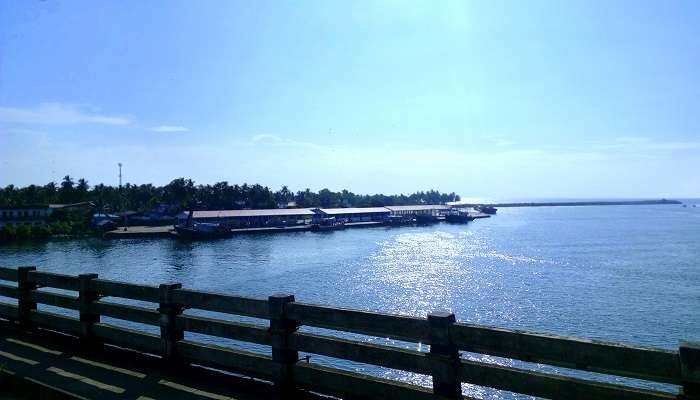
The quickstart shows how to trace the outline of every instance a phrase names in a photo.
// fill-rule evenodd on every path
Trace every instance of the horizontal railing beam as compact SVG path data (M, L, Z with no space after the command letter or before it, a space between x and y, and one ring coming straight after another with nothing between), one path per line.
M47 305L63 308L74 310L78 310L80 307L79 301L77 297L63 294L47 292L43 291L32 291L29 296L31 300L37 303Z
M133 284L110 280L102 279L95 279L90 282L90 290L97 292L103 296L108 296L125 298L142 301L158 303L159 299L159 289L155 286L141 285Z
M252 317L264 319L269 318L267 300L252 298L226 295L201 291L184 289L177 289L173 291L173 302L187 307L211 311Z
M677 397L669 393L654 391L563 376L466 360L462 360L459 371L462 382L555 400L583 400L590 399L613 400L617 399L626 400L650 400L673 399Z
M105 343L153 354L159 354L161 343L159 336L131 329L124 328L102 323L96 323L92 325L92 332L95 337L102 340Z
M363 363L428 375L431 373L429 361L424 353L418 351L360 342L339 338L297 332L289 336L289 346L298 351Z
M80 335L80 319L43 311L31 310L28 320L40 327L58 332L71 334L76 336Z
M18 318L18 307L15 305L8 304L4 304L0 303L0 318L3 318L12 321L16 321Z
M0 280L15 282L17 282L18 278L17 267L0 267Z
M160 315L157 311L141 307L120 304L102 301L95 301L90 304L90 311L96 314L103 316L140 323L151 325L158 325Z
M199 365L220 369L231 372L242 373L270 380L276 378L279 374L278 368L269 356L254 353L235 350L219 346L202 344L190 341L184 340L177 343L177 353L180 359L186 360Z
M456 323L451 331L452 338L461 350L526 361L621 376L676 384L680 383L680 365L677 351L646 348L550 335L537 334L526 332Z
M271 336L268 328L256 325L215 319L205 317L185 315L180 315L176 317L176 326L185 331L224 338L265 345L271 345Z
M289 304L289 318L298 321L300 325L305 325L374 336L390 338L403 341L427 343L429 339L428 334L429 330L426 318L408 317L365 311L347 309L293 302Z
M74 291L78 291L79 285L77 276L62 274L45 272L31 271L28 274L28 280L40 287L48 287L61 289Z
M298 363L293 366L293 373L295 381L300 385L315 390L320 390L326 393L343 397L347 396L352 398L375 399L429 400L436 400L430 389L386 379L325 367L313 364Z
M11 285L0 284L0 296L8 297L13 298L18 298L18 290L17 286L9 286Z

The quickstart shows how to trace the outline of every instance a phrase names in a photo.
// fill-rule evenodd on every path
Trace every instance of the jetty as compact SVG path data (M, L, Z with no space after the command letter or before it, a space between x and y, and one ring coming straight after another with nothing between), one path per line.
M545 207L568 206L619 206L623 205L627 206L632 205L679 205L684 204L680 201L676 200L660 199L662 200L631 200L609 201L579 201L557 202L515 202L493 203L455 203L450 205L453 207L466 207L489 206L498 208L515 207Z
M111 231L106 232L103 236L105 238L125 239L130 238L167 238L172 236L173 226L169 225L170 226L137 226L119 227Z
M700 344L681 342L677 350L662 349L490 327L458 322L452 312L437 310L419 318L298 302L293 294L273 294L266 298L253 298L188 289L176 282L152 286L98 278L97 274L68 275L36 271L35 267L0 267L0 296L17 300L0 304L0 378L5 385L14 387L25 394L34 389L43 397L82 399L194 399L313 398L321 394L345 398L390 399L463 399L462 383L552 399L700 399ZM427 387L338 368L319 360L319 356L424 375L433 384ZM520 361L495 364L468 357L463 353L475 353ZM255 351L231 347L229 339L250 344ZM114 320L129 321L143 328L127 328L114 324ZM397 340L406 345L387 345L383 338ZM536 370L536 364L552 365L557 369Z
M411 206L369 207L365 208L336 208L328 209L316 208L282 209L192 211L192 221L221 224L229 228L233 235L283 233L311 231L314 223L321 219L330 217L344 221L345 228L363 228L387 226L392 226L391 217L399 217L407 221L423 216L432 216L432 222L445 221L445 215L450 212L451 207L446 205L419 205ZM121 227L104 233L102 237L110 239L176 237L173 224L165 226L137 226ZM469 214L471 219L489 218L489 215L470 209ZM189 216L189 212L183 212L178 217L179 223L187 223ZM405 222L400 225L409 225L411 222Z
M314 219L332 217L345 221L346 228L374 227L390 225L389 219L393 217L415 218L429 216L433 222L444 221L447 214L459 210L468 211L470 220L489 218L490 215L476 210L484 206L497 208L520 207L585 206L657 205L683 204L679 201L663 199L659 200L543 202L500 203L458 203L446 204L350 208L305 208L192 211L192 219L197 222L219 223L231 227L231 232L235 235L310 231ZM140 238L175 237L172 224L167 226L138 226L122 227L106 232L103 236L110 239L129 238ZM177 217L178 223L184 223L189 216L189 212L182 212Z
M167 226L140 226L118 227L117 229L110 231L104 233L103 237L107 239L159 238L172 238L176 236L174 226L171 225ZM236 228L231 229L232 235L264 234L299 232L311 231L311 225L297 225L281 227ZM381 222L369 221L371 222L359 222L347 223L345 228L358 228L377 227L386 226Z

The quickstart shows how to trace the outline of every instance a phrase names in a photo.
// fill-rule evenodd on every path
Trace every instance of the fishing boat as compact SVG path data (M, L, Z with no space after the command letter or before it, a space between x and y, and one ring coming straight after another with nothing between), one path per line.
M450 210L445 216L445 221L449 223L466 223L474 220L475 218L466 211L460 210Z
M428 214L416 214L415 219L415 223L419 225L425 225L432 224L438 222L438 218L436 215Z
M389 215L385 221L386 225L395 226L399 226L408 224L413 223L414 219L408 216L400 215Z
M479 205L475 207L476 212L477 211L486 214L493 215L497 213L497 208L487 205Z
M329 217L327 218L321 218L318 222L311 225L311 231L318 232L328 231L341 230L345 229L345 225L344 221L337 220L335 217Z
M233 234L231 229L220 223L206 223L194 222L192 217L194 212L190 210L187 220L184 224L175 225L175 232L177 237L185 239L210 239L231 237Z

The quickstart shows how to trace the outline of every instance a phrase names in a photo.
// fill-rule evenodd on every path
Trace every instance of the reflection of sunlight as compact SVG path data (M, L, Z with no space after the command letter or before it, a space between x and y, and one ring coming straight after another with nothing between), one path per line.
M504 276L507 266L541 265L551 263L550 261L508 253L496 248L481 234L468 230L457 232L406 232L378 243L377 252L369 258L369 263L359 272L360 284L381 300L386 312L423 316L434 310L447 309L458 315L458 319L477 323L497 319L501 321L512 320L533 304L517 300L517 293L505 289L504 281L514 276ZM432 378L422 375L382 368L382 377L413 384L430 387ZM476 398L513 398L512 394L472 385L463 384L463 393ZM370 341L385 345L407 347L421 351L428 351L429 347L420 343L414 344L404 344L388 339L377 338ZM511 361L482 355L469 355L468 359L508 366ZM526 286L521 286L523 291L529 290ZM474 300L465 302L465 297ZM483 306L490 303L493 307Z
M491 251L480 255L480 256L485 257L489 257L498 259L509 262L516 265L516 262L537 263L551 263L551 262L534 258L521 256L513 256L505 254L501 254L495 251Z
M476 239L471 237L442 232L418 233L413 232L400 235L389 241L380 243L380 251L371 259L372 271L367 271L366 278L374 281L371 285L382 290L376 294L383 296L390 296L396 300L394 311L416 315L424 315L428 312L438 308L447 308L455 290L459 290L463 282L470 280L471 268L465 268L465 262L479 251L480 245Z
M470 231L454 233L439 232L414 232L402 234L379 244L379 251L371 259L370 266L365 269L363 278L370 281L366 283L393 306L393 312L422 316L433 310L440 309L453 309L453 299L462 297L466 291L478 295L500 283L494 278L502 274L499 267L506 263L511 265L534 264L557 264L548 260L509 254L490 248L483 238ZM490 275L484 275L485 270L490 270Z
M491 249L482 238L470 231L456 233L438 232L416 232L406 233L379 244L379 251L371 259L370 266L366 267L363 276L366 285L375 290L377 295L384 298L393 308L393 312L422 316L433 310L440 309L453 309L454 300L463 296L465 292L473 293L478 296L500 284L498 277L502 274L500 267L505 262L512 265L519 264L551 264L551 261L529 257L507 254Z

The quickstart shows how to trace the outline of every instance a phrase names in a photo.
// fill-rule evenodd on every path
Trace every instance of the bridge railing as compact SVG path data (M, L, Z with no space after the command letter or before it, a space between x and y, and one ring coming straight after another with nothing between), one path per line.
M466 383L550 399L700 399L700 346L683 342L677 351L649 348L458 323L452 313L432 312L426 319L300 303L287 294L258 299L185 289L178 284L151 286L101 279L94 273L74 276L36 271L33 267L0 268L0 280L17 283L0 285L0 296L18 299L16 304L0 304L0 318L11 320L28 329L42 328L78 336L86 345L105 343L161 356L169 362L189 363L239 373L273 382L283 390L308 389L323 393L350 397L420 399L437 398L462 398L462 383ZM678 395L666 391L643 389L623 382L609 383L594 379L574 377L556 372L543 372L470 360L461 356L461 351L488 355L619 377L676 385L681 389ZM431 376L433 389L299 360L299 352L307 353ZM429 345L430 350L425 352L330 335L298 331L301 326L329 329L337 332L372 336ZM189 332L262 345L271 347L270 355L185 339L185 332ZM205 316L182 314L187 308L268 320L268 325L227 320ZM102 316L159 327L160 335L101 322ZM78 311L79 318L38 310L37 303ZM107 301L111 297L154 303L151 308ZM46 287L76 292L72 295L37 290Z

